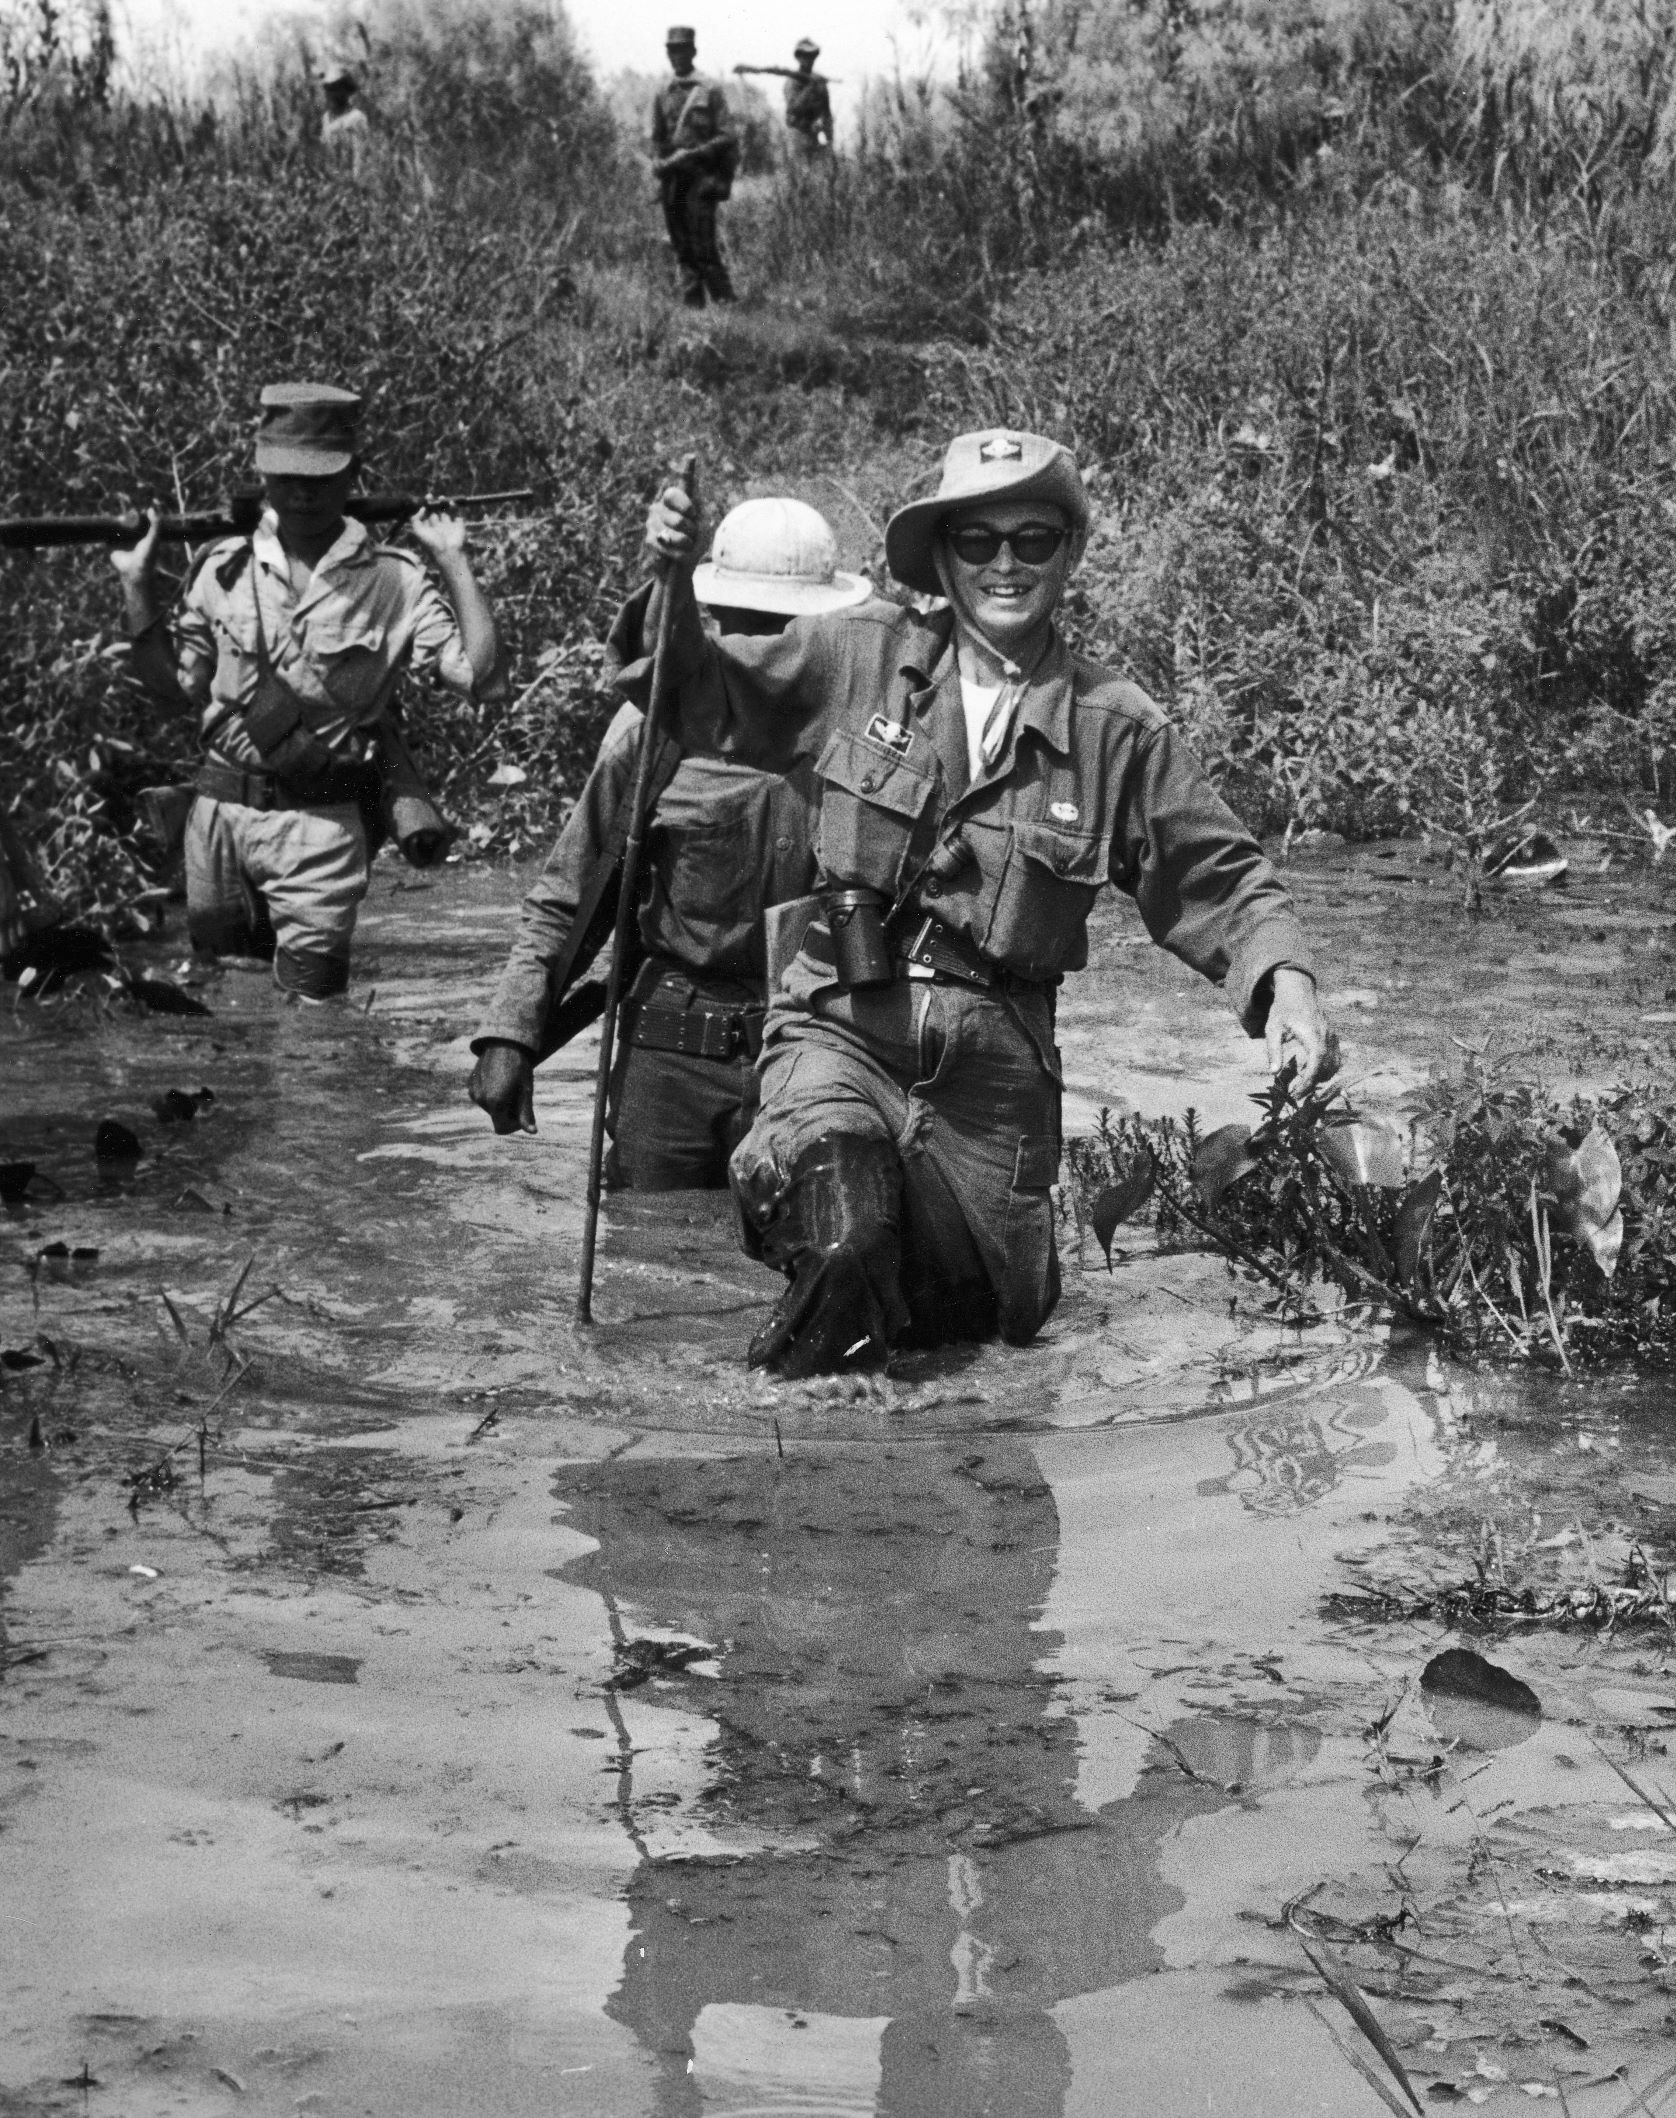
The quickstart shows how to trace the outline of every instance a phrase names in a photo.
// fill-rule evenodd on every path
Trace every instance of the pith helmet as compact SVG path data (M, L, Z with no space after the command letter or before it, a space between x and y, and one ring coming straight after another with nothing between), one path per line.
M836 569L836 540L825 518L813 507L791 498L767 497L747 500L726 514L715 532L709 560L695 568L693 587L698 600L704 604L784 615L808 615L845 609L866 599L873 592L867 579Z
M1091 513L1078 466L1068 450L1048 437L1019 430L995 429L956 436L947 449L937 494L908 504L893 514L886 528L885 549L890 570L905 586L930 596L943 593L933 550L941 519L954 508L991 497L1014 502L1041 500L1062 510L1072 530L1075 556L1079 556L1087 537Z
M812 57L818 57L820 52L820 46L810 38L804 37L799 40L794 47L794 56L801 57L805 55Z
M284 382L263 387L255 450L255 467L259 473L313 477L332 476L349 467L356 455L361 397L354 392L324 384Z

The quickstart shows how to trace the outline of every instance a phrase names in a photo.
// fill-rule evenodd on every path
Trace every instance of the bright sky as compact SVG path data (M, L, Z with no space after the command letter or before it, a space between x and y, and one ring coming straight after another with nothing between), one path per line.
M650 72L662 66L664 33L672 21L689 22L698 33L700 70L725 76L736 62L790 64L793 43L806 34L822 45L820 68L841 81L834 98L841 122L863 79L896 71L916 76L952 52L950 38L933 26L915 25L903 0L569 0L570 19L602 76L627 68ZM126 14L131 41L139 46L159 45L168 61L185 62L238 45L275 14L304 15L313 11L306 0L117 0L118 20Z

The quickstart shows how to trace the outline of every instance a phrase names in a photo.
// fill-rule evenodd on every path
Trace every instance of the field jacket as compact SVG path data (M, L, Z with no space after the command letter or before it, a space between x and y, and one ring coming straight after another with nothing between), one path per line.
M972 783L950 613L923 617L879 599L837 616L795 620L782 635L716 640L677 628L678 742L770 771L813 769L818 803L817 853L824 887L868 886L957 930L993 963L1025 979L1052 980L1087 964L1087 916L1107 882L1133 899L1152 939L1225 990L1248 1034L1263 1033L1272 971L1291 965L1313 976L1310 954L1289 896L1274 870L1165 716L1139 688L1069 650L1057 636L1024 686L1005 745L993 766ZM831 981L831 970L806 951L786 979L786 996L804 1004ZM625 638L620 683L632 695L643 694L650 667ZM636 604L618 625L632 629Z
M807 772L782 776L714 755L684 755L658 800L641 881L638 929L646 953L685 970L700 984L708 977L765 985L764 908L805 895L813 886L812 779ZM550 973L563 948L585 885L599 862L614 819L631 798L643 719L638 707L624 706L608 730L593 770L539 878L525 899L511 953L473 1046L500 1039L539 1051L549 1006Z

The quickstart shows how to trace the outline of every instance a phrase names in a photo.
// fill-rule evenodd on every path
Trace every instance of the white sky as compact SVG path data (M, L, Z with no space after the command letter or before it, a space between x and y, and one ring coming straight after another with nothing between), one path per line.
M937 28L913 22L906 0L569 0L569 18L602 77L628 67L648 72L662 67L664 33L671 22L690 22L698 33L700 70L724 76L736 62L790 64L792 44L806 34L822 46L820 68L842 82L834 96L841 122L863 79L897 70L915 76L953 53L951 39ZM309 0L118 0L118 20L126 14L130 40L136 47L155 46L176 65L236 46L274 14L307 15Z

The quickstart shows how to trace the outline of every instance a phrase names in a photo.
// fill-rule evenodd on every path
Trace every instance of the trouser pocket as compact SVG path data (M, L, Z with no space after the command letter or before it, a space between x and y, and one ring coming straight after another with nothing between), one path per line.
M1007 1202L1003 1247L1003 1283L999 1290L999 1324L1002 1337L1010 1343L1023 1343L1034 1337L1058 1303L1061 1285L1054 1234L1051 1189L1058 1172L1060 1141L1055 1134L1024 1134L1019 1140Z

